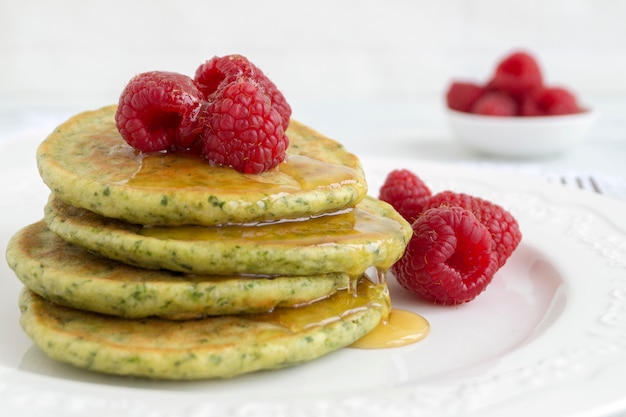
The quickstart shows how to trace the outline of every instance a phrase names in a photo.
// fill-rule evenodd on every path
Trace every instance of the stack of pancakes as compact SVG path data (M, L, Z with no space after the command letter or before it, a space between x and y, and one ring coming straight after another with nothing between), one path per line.
M52 358L98 372L166 379L190 379L224 377L308 361L351 344L375 328L390 310L385 282L362 278L371 269L384 273L402 254L411 235L411 226L387 204L366 195L367 186L359 160L338 143L293 120L287 132L290 142L286 160L275 170L249 176L229 168L215 167L197 156L183 153L141 154L127 145L118 133L114 121L115 105L77 115L60 126L40 146L36 155L41 176L52 192L42 220L15 233L8 245L7 260L25 287L20 296L21 325L34 342Z

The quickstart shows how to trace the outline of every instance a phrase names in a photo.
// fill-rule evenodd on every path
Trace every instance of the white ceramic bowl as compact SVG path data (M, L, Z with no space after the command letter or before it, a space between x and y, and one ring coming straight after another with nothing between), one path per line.
M446 109L449 123L458 140L479 151L497 156L527 158L554 155L562 153L579 144L585 137L595 117L593 110L587 110L581 113L569 115L526 117L502 117L478 115Z

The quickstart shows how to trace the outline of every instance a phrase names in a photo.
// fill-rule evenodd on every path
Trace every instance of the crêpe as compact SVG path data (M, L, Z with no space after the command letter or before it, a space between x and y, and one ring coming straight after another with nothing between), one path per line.
M358 296L348 291L341 291L326 299L298 308L277 309L268 314L219 316L195 320L177 321L156 318L128 319L88 312L61 306L47 301L25 288L20 295L21 325L34 342L52 358L94 371L107 373L165 379L193 379L227 377L263 369L280 368L311 360L351 344L372 330L389 311L388 295L383 284L374 285L364 278L358 285Z
M188 153L164 153L142 154L130 147L118 133L114 119L115 105L79 114L61 125L42 142L37 153L37 162L41 176L52 192L71 205L93 211L104 216L144 225L217 224L250 222L273 219L295 218L338 210L354 205L367 194L367 186L359 159L337 142L292 119L287 133L290 143L285 161L275 169L256 175L246 175L229 168L212 166L199 156Z
M48 229L42 221L23 228L11 238L8 244L6 256L10 267L27 287L50 301L75 308L130 318L157 316L172 319L190 319L210 315L235 314L266 312L276 307L292 307L327 297L339 289L350 287L349 278L345 273L320 275L280 277L187 275L164 270L145 270L104 258L66 242Z
M216 227L196 226L162 227L146 227L100 216L90 211L70 206L52 194L45 209L44 219L51 230L69 242L95 252L107 258L149 269L162 269L197 274L238 274L297 275L323 274L341 272L356 278L371 266L386 271L401 256L412 233L411 226L388 204L367 195L355 208L341 213L311 218L304 221L285 221L254 225L236 225Z

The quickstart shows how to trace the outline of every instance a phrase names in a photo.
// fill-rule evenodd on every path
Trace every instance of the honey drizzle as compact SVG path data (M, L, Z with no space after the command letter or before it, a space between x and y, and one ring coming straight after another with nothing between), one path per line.
M265 194L278 196L282 193L303 189L334 187L347 182L353 183L356 175L353 169L298 155L289 155L286 161L275 170L263 175L248 176L229 169L212 166L202 159L190 154L139 153L134 155L139 168L129 177L118 183L136 187L163 187L170 188L191 187L214 188L231 192L261 192ZM294 308L278 308L271 312L251 316L251 318L271 322L295 331L335 321L360 309L376 307L383 309L385 315L376 328L350 347L367 349L397 347L417 342L429 333L429 324L422 316L408 311L392 308L385 280L385 272L374 269L367 272L367 283L361 278L349 277L346 288L327 298ZM143 230L144 235L180 239L214 239L213 233L237 230L235 235L246 230L251 231L250 225L230 225L225 228L147 228ZM322 221L346 219L340 228L342 234L348 229L365 231L371 226L364 222L357 222L352 211L334 213ZM306 224L298 221L291 225L277 224L271 225L282 229L278 236L283 239L301 235L302 230L285 231L290 227Z
M296 332L315 326L320 326L337 321L348 315L363 309L372 308L379 308L386 312L389 301L389 294L386 286L375 284L365 279L353 280L356 284L355 292L349 289L338 291L329 297L292 308L277 308L270 312L252 315L252 319L275 324Z
M388 297L387 314L383 318L376 328L354 343L349 347L364 349L375 349L397 347L412 344L424 339L428 335L430 328L428 321L420 315L410 311L392 307L390 297ZM369 268L364 275L371 281L386 287L386 272L376 268Z
M280 198L281 194L307 189L335 188L346 183L357 184L356 178L361 178L362 173L343 165L330 163L299 155L288 155L287 160L276 169L261 175L248 176L231 169L212 166L204 160L194 155L182 153L172 154L161 153L143 154L124 146L113 148L111 154L123 162L133 158L137 168L130 174L123 172L123 177L113 183L117 185L125 185L130 187L171 189L190 188L212 189L227 193L238 193L242 195L241 205L245 203L245 195L256 192L263 194L269 199ZM378 283L351 277L346 288L329 297L294 308L278 308L270 312L249 316L252 321L256 319L280 325L294 331L335 321L364 308L381 308L385 314L377 328L355 343L351 347L368 348L393 347L416 342L428 334L428 322L417 314L392 308L384 274L378 271ZM197 229L177 229L181 234L177 236L171 235L173 229L161 228L145 228L144 234L170 238L190 239L191 235L198 238ZM348 218L348 223L356 221L348 217L354 213L348 212L337 213ZM381 229L388 227L384 224Z
M346 316L366 308L381 308L384 315L380 323L369 333L351 345L351 348L372 349L398 347L418 342L426 337L429 332L429 324L423 317L410 311L392 308L389 292L385 282L375 283L365 278L355 279L351 278L349 282L349 288L340 291L327 298L299 306L295 308L278 308L270 312L250 316L251 319L275 324L295 332L301 331L314 326L322 326L340 320Z
M300 155L287 155L286 160L275 169L254 175L243 174L231 168L215 166L199 156L191 153L169 153L160 152L146 154L140 153L133 156L139 168L128 177L118 182L132 187L153 188L202 188L218 190L222 193L237 193L256 192L268 195L280 196L280 193L338 187L342 184L355 184L360 175L356 170L345 165L335 164Z
M354 343L349 347L364 349L374 349L398 347L412 344L424 339L428 335L430 328L428 321L421 316L413 312L407 310L392 308L388 315L387 319L381 321L376 328Z

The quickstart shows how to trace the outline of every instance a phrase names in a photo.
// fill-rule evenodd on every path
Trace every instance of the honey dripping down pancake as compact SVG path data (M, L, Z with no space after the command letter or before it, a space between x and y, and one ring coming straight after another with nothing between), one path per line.
M148 225L177 225L186 224L209 225L299 218L334 211L353 206L367 194L367 186L359 159L348 151L339 143L294 120L286 132L290 142L285 161L276 168L256 175L247 175L230 168L213 166L199 156L186 153L162 153L142 154L130 147L122 138L117 130L114 119L116 106L108 106L99 110L81 113L61 125L42 142L37 151L37 162L41 176L52 192L69 204L96 212L106 217L121 219L132 223Z
M340 144L293 120L287 132L290 143L285 161L276 168L260 174L246 175L229 168L212 166L197 156L185 153L141 153L130 148L118 134L113 119L116 105L80 114L58 127L38 148L37 161L42 178L52 192L42 221L26 227L13 237L7 249L7 260L25 286L20 296L21 325L34 342L52 358L94 371L159 379L224 378L258 370L280 368L315 359L343 347L368 348L396 347L419 341L428 334L428 322L415 313L392 308L384 273L399 259L412 235L412 227L390 205L367 195L367 187L359 159ZM217 289L230 297L209 297ZM376 279L365 279L374 270Z
M389 301L386 286L374 284L362 278L357 287L358 296L349 291L341 291L326 299L297 308L280 308L265 314L219 316L196 320L174 321L155 318L132 320L78 310L53 304L24 288L20 297L21 319L22 326L35 343L52 358L94 371L159 379L188 380L206 378L223 378L264 369L276 369L311 360L353 343L374 329L388 313Z

